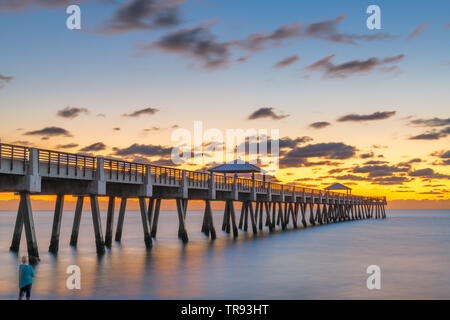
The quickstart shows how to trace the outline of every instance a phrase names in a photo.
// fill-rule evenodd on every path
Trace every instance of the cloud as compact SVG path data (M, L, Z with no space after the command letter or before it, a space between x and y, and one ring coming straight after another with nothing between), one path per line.
M299 59L298 55L294 55L292 56L286 57L286 58L282 60L277 62L274 66L274 68L281 68L286 67L290 65L295 63L295 62L299 61Z
M438 140L438 139L447 137L450 133L450 126L438 131L434 130L425 132L425 133L410 137L409 140Z
M227 67L232 53L232 49L242 50L253 53L269 48L282 45L286 41L295 39L316 38L336 42L355 44L360 40L370 41L391 38L390 34L360 35L337 33L337 25L344 17L339 17L333 20L320 21L315 23L308 24L305 28L301 27L300 22L296 22L283 25L270 32L261 32L253 33L242 39L225 42L218 41L215 36L211 31L209 26L199 26L192 28L187 28L172 32L165 35L157 41L147 45L139 45L138 48L144 51L156 48L165 52L174 53L195 59L201 62L204 68L209 69L215 69ZM141 21L143 13L148 14L146 10L141 10L137 17L141 19L135 19L136 15L132 15L132 24L133 28L149 28L148 24L142 24ZM241 63L248 60L249 56L242 56L236 60ZM290 64L296 62L292 56L291 60L284 62ZM281 60L281 65L275 67L285 66Z
M280 120L289 116L290 115L278 115L274 112L274 108L270 107L264 107L255 111L251 114L249 115L248 119L251 120L259 119L264 118L271 118L275 120Z
M193 58L201 62L204 68L209 69L213 69L222 68L228 65L231 53L229 49L230 44L217 41L216 38L206 26L200 26L193 28L188 28L176 31L165 35L158 41L146 46L140 46L140 50L149 50L155 48L166 52L179 54L181 56Z
M81 149L80 148L80 152L90 152L101 151L106 149L106 145L105 144L101 142L97 142L97 143L92 144Z
M294 38L298 38L302 35L300 23L298 22L282 25L270 33L255 33L251 34L243 40L235 41L233 44L238 46L242 49L255 52L265 49L267 45L279 45L282 41Z
M296 138L284 137L278 140L279 154L282 155L301 144L309 142L313 140L310 136L302 136ZM250 137L246 137L245 141L241 143L238 147L239 150L245 148L246 152L249 152L250 148L249 144L250 142ZM267 148L266 152L270 154L271 153L273 140L267 137L267 145L266 143ZM203 146L207 146L211 149L216 146L221 146L216 142L209 142ZM262 153L259 148L259 143L258 137L252 137L257 144L257 152Z
M407 37L407 40L411 40L412 39L423 32L429 24L430 23L424 23L420 25Z
M411 180L406 177L402 176L392 176L388 177L382 177L374 179L373 179L371 183L373 184L384 185L400 185L404 183L404 182L408 182Z
M365 181L369 180L368 178L360 176L352 175L353 174L348 174L346 175L337 176L333 177L334 179L343 180L363 181Z
M148 107L150 108L140 109L128 114L124 114L121 116L126 117L138 117L142 115L153 115L160 111L159 110L159 109Z
M74 148L79 146L78 144L74 143L68 143L70 144L65 144L61 145L61 144L56 146L57 149L69 149Z
M300 144L312 141L314 139L308 136L301 136L303 137L298 137L294 139L287 137L281 138L279 141L279 145L280 149L287 148L291 148L291 149L296 147Z
M52 127L46 127L42 129L38 130L25 132L24 135L37 136L42 136L47 138L53 136L61 136L72 137L72 136L68 130L58 127L50 126Z
M143 129L142 132L144 133L153 132L157 132L163 130L159 127L153 126L154 127Z
M442 118L432 118L428 119L415 119L410 121L409 124L418 126L427 127L434 127L445 126L450 125L450 118L440 119Z
M360 158L363 159L371 158L374 157L374 153L372 152L368 153L360 154Z
M440 151L434 152L430 155L432 156L441 158L446 159L450 159L450 150L446 151Z
M396 111L385 111L383 112L375 112L371 114L364 115L354 114L350 114L340 117L337 121L341 122L345 122L349 121L358 122L364 121L381 120L388 119L396 114Z
M431 168L423 168L425 169L421 169L409 172L409 176L413 177L417 177L429 179L450 179L450 175L442 174L436 172Z
M358 166L350 170L354 173L368 173L368 177L379 177L390 176L394 174L392 173L404 172L408 172L409 168L410 168L408 164L408 166L382 165L366 165L362 166Z
M380 66L384 66L384 65L398 62L402 60L405 56L404 54L400 54L396 56L386 57L382 59L374 57L369 58L365 60L353 60L340 64L334 64L330 61L337 55L334 54L321 59L305 68L308 70L313 71L319 70L324 71L324 76L327 78L346 78L352 75L359 74L366 74Z
M60 117L72 119L77 117L82 113L88 114L88 109L84 108L75 108L67 107L63 109L58 111L57 114Z
M0 75L0 88L3 88L5 84L11 82L14 78L15 77L9 76L5 76L1 74Z
M119 127L115 127L114 126L113 131L119 131L122 129Z
M367 41L381 40L390 38L394 37L390 35L385 33L380 33L369 35L359 35L353 34L339 33L337 29L340 22L344 20L344 16L340 15L333 19L320 21L318 22L308 24L305 30L305 36L308 37L326 40L333 42L352 44L356 44L356 42L360 40Z
M386 161L371 160L369 161L364 162L364 165L377 165L389 163Z
M381 33L366 35L347 34L338 32L338 26L340 22L344 20L344 16L339 16L333 19L324 20L306 24L303 28L299 22L290 23L279 27L270 33L264 32L255 33L251 34L243 40L235 41L234 44L245 50L256 52L266 48L281 45L283 41L294 39L301 39L312 38L335 42L350 44L355 44L359 41L370 41L387 39L395 37L385 33Z
M122 156L138 155L145 156L170 156L173 148L159 145L152 145L136 144L136 143L126 148L121 149L119 148L113 148L115 155Z
M182 1L179 0L173 1L139 0L128 0L118 8L111 19L104 26L99 29L100 32L111 33L122 33L137 30L143 30L174 26L180 24L179 10L176 5Z
M309 127L316 129L321 129L327 127L331 125L331 123L323 121L319 122L315 122L310 124Z
M320 143L316 144L311 144L301 147L296 147L283 155L280 159L280 167L284 168L287 167L296 167L314 165L330 165L330 162L314 163L309 163L308 158L320 158L336 160L342 160L350 158L354 156L357 149L355 147L341 143Z

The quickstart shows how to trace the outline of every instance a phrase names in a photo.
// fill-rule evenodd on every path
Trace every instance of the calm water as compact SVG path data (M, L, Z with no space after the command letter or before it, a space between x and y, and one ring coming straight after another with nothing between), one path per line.
M127 211L121 245L117 244L101 258L96 257L92 222L89 211L84 211L83 215L78 248L73 250L69 245L73 211L65 211L61 231L60 250L57 258L47 252L51 232L52 212L38 211L34 213L41 261L35 268L36 276L33 286L33 299L77 299L81 298L136 299L226 299L230 298L245 299L410 299L423 298L450 299L450 210L415 211L411 210L388 210L388 219L356 221L282 232L260 234L255 238L250 234L241 233L237 241L220 231L222 213L217 211L214 216L218 239L212 243L201 233L202 212L189 210L187 220L190 243L185 247L177 240L177 217L174 211L161 212L157 238L151 251L147 251L144 246L140 214L136 211ZM14 226L15 212L1 211L0 218L0 299L16 298L18 256L8 251ZM369 291L366 287L366 267L373 264L380 266L382 275L381 291ZM66 290L66 267L73 264L79 265L82 271L81 290ZM25 253L26 245L23 234L20 253ZM105 212L102 212L102 224L106 222Z

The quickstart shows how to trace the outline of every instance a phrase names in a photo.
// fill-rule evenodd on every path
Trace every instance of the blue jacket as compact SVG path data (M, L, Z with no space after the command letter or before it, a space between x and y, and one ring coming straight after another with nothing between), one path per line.
M32 284L32 282L34 275L34 271L32 266L30 265L28 265L20 264L19 269L19 288L22 288L28 285Z

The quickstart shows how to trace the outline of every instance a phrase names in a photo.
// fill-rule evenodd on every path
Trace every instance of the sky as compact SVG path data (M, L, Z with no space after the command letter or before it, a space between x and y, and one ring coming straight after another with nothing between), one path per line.
M171 138L172 131L183 128L193 132L194 121L202 121L205 129L278 129L280 133L280 167L272 181L322 188L337 181L352 187L355 195L386 195L395 208L417 207L450 208L450 114L450 3L446 1L275 1L137 0L120 1L108 0L81 1L59 0L1 0L0 5L0 36L3 44L0 54L0 137L2 142L162 164L170 165L170 152L175 142ZM81 30L68 30L66 8L73 4L79 5L81 12ZM368 5L378 5L381 10L381 30L369 30L366 25ZM182 165L192 171L201 167ZM3 199L12 199L14 195L2 195Z

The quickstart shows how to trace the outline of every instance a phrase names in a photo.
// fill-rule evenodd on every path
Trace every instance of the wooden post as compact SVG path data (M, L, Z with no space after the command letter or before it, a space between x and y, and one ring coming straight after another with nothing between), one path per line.
M245 203L245 207L244 224L244 231L247 232L248 230L248 222L249 206L249 202L243 202Z
M250 200L249 204L250 210L250 217L252 225L253 234L257 235L257 228L255 218L253 204Z
M314 215L314 201L313 196L311 196L310 209L310 217L309 221L312 226L315 226Z
M183 199L183 203L184 213L185 218L186 218L188 205L188 199Z
M267 227L271 225L270 213L271 211L271 202L265 201L265 203L266 217L265 226L267 226ZM268 215L267 213L268 211Z
M98 199L97 195L91 195L90 198L91 206L91 210L93 222L95 237L96 245L96 249L98 254L103 254L105 251L104 245L104 241L102 229L100 213L98 203Z
M185 219L184 221L185 214L184 212L183 201L180 197L176 199L179 222L178 237L182 239L183 243L188 243L188 236L185 224Z
M184 243L188 243L189 239L187 233L185 220L184 219L186 215L184 212L183 199L177 197L176 201L177 201L178 221L178 238L179 238L184 241L182 242Z
M56 254L58 252L59 246L59 240L61 224L62 215L63 211L64 195L58 194L57 197L55 207L53 222L51 238L49 249L49 252Z
M152 242L149 231L149 227L147 209L146 202L144 197L140 197L139 200L141 216L142 223L144 236L144 241L147 249L152 247Z
M304 203L300 203L301 212L302 216L302 223L304 228L308 227L307 226L306 217L306 203L302 202Z
M152 238L156 238L157 228L157 226L159 218L160 211L161 199L159 198L157 199L156 200L155 209L152 226L151 235Z
M226 200L224 211L222 226L222 231L225 231L227 227L227 224L229 220L229 215L228 217L229 211L229 202L230 201Z
M297 209L298 211L298 206L297 208L296 203L292 204L293 203L289 203L289 211L291 215L294 229L297 229L297 218L295 213L294 212L294 206L296 211Z
M286 229L286 224L284 218L282 202L278 202L278 221L281 222L282 231Z
M105 239L105 246L109 248L111 247L112 243L112 237L114 220L115 202L115 197L110 195L108 203L107 218L106 226Z
M233 233L233 237L236 238L238 237L238 229L236 223L236 219L234 205L232 200L230 200L230 204L229 204L231 220Z
M126 197L122 197L119 211L119 214L117 226L115 237L115 241L119 242L121 241L123 229L124 219L126 208L127 199Z
M254 213L255 217L254 221L255 219L255 224L258 225L258 217L260 202L256 201L255 202L255 208Z
M211 236L211 240L215 240L216 238L216 233L213 222L212 210L211 209L210 200L208 199L206 200L205 201L205 214L207 222L207 226L209 233Z
M17 212L15 225L13 237L12 242L10 247L10 251L17 252L19 251L22 232L23 226L23 214L22 212L23 208L22 201L19 201L19 207Z
M276 204L277 204L276 202L272 202L272 228L275 229L276 227Z
M274 226L272 222L271 221L270 213L271 209L271 202L265 202L266 216L267 226L269 227L269 231L272 232L273 232Z
M245 211L245 202L241 202L241 209L239 225L239 229L242 230L243 226L243 223Z
M323 222L327 224L329 223L329 221L327 209L327 204L323 204L322 209Z
M317 205L316 216L316 220L321 226L323 223L321 213L320 202Z
M151 228L153 219L153 213L155 206L155 199L153 198L149 198L147 214L148 214L148 223L150 228ZM187 201L186 204L187 206Z
M201 232L205 234L207 236L209 236L209 230L207 214L207 210L206 203L205 204L205 208L203 218L202 227Z
M79 231L83 206L84 196L78 196L77 199L76 207L74 217L72 230L70 242L70 246L72 246L76 247L77 245Z
M264 207L263 209L264 203L265 202L260 202L259 215L259 229L260 231L263 230L263 213ZM258 214L257 212L256 214Z
M29 257L29 261L33 263L39 261L39 256L37 243L36 238L34 223L29 193L21 193L20 195L22 204L21 205L21 209L24 226L27 243L27 249Z
M284 205L284 218L286 227L288 225L289 225L290 220L289 213L289 206L288 208L289 203L287 202L285 202Z

